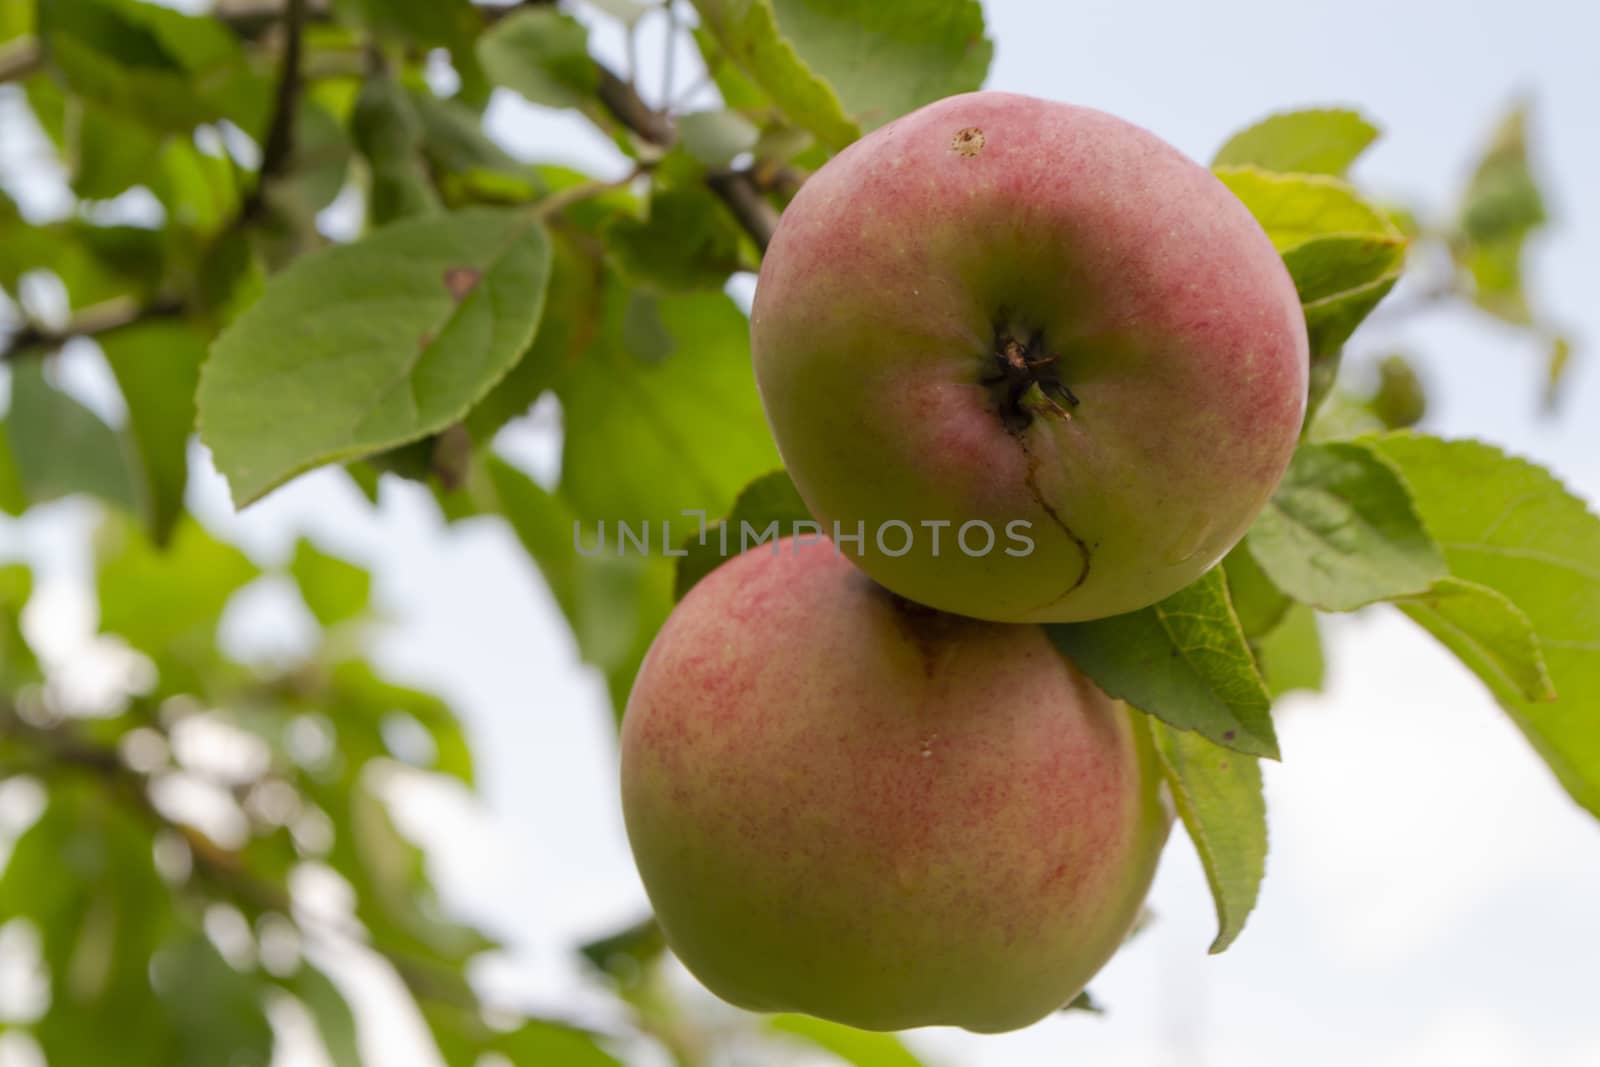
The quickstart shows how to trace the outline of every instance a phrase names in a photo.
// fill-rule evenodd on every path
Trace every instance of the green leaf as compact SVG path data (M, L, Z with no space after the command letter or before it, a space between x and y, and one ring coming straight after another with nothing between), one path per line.
M1378 136L1378 129L1358 112L1344 109L1310 109L1272 115L1234 135L1220 148L1212 162L1213 167L1252 165L1268 171L1310 173L1343 176L1349 167Z
M622 1062L600 1048L594 1035L576 1028L542 1020L530 1020L511 1031L494 1037L491 1047L513 1063L533 1065L546 1064L564 1067L623 1067Z
M1332 234L1362 234L1390 237L1399 236L1391 221L1380 210L1365 202L1353 188L1339 179L1324 175L1278 174L1250 166L1216 167L1217 176L1243 201L1281 252L1315 238Z
M748 321L729 297L721 293L663 296L657 304L661 322L673 343L671 355L659 360L642 359L626 345L624 326L631 293L612 279L606 287L602 333L557 386L566 424L560 494L588 522L650 522L657 533L665 522L681 523L685 509L721 515L750 480L781 465L755 391L749 351Z
M774 1032L798 1038L829 1053L853 1067L922 1067L922 1061L912 1054L898 1038L891 1034L866 1032L810 1016L791 1014L779 1014L771 1017L766 1023Z
M845 0L771 0L780 33L807 65L832 87L847 114L865 130L872 130L899 116L944 97L980 88L987 74L994 47L986 37L982 7L976 0L901 0L866 5Z
M1317 442L1346 440L1371 433L1381 432L1386 428L1365 399L1348 390L1331 387L1304 433L1304 440Z
M1600 521L1548 471L1479 442L1443 440L1404 432L1368 439L1367 444L1398 468L1410 488L1418 512L1444 552L1452 576L1497 591L1528 617L1558 697L1553 701L1529 701L1478 655L1466 657L1578 804L1600 816L1600 733L1592 726L1600 712Z
M582 659L604 671L617 713L621 712L639 664L672 605L672 569L671 560L619 553L614 539L603 550L595 551L594 532L581 533L576 514L558 497L545 491L523 472L493 456L487 463L489 499L485 508L502 514L540 571L574 633ZM583 554L578 551L579 536L586 537Z
M422 764L429 770L453 777L469 787L474 782L474 767L470 749L459 720L445 701L430 693L389 682L377 674L370 664L362 660L342 660L329 670L330 693L341 714L340 729L350 728L372 737L390 716L401 715L411 719L426 732L433 746L432 759Z
M640 362L646 364L659 364L673 354L677 343L662 319L659 300L651 293L641 289L629 293L622 319L620 340L624 349Z
M112 518L102 525L96 546L101 629L124 637L133 647L157 657L167 648L197 635L209 641L224 607L237 590L258 576L259 571L241 551L213 537L191 517L180 520L165 551L158 551L134 525Z
M358 1044L356 1021L341 991L329 978L310 964L302 963L298 972L285 984L285 988L295 996L311 1015L333 1067L362 1067L363 1063Z
M1522 272L1523 238L1508 238L1486 244L1465 244L1456 250L1457 260L1466 270L1472 282L1474 302L1486 312L1514 325L1532 326L1533 317L1524 287Z
M431 173L447 197L465 198L479 194L487 186L503 186L507 197L521 201L534 199L545 187L535 168L515 159L487 135L481 116L457 99L441 100L426 88L413 86L408 89L409 99L421 128L421 149Z
M682 116L678 120L679 134L685 149L695 160L708 167L725 167L739 154L753 150L759 138L760 131L755 124L738 112L731 110L693 112Z
M0 41L7 42L19 37L33 34L35 27L36 4L30 0L0 0Z
M258 300L265 287L267 272L265 260L247 232L228 228L202 254L194 297L199 315L208 327L215 330L233 321Z
M481 19L468 0L334 0L334 8L345 22L424 47L442 47L456 49L468 41Z
M1070 1002L1060 1009L1061 1014L1076 1011L1096 1015L1103 1015L1105 1010L1089 990L1085 989L1081 992ZM1139 929L1136 924L1135 930Z
M1539 642L1529 618L1511 600L1491 588L1448 576L1423 594L1398 600L1396 605L1493 686L1518 693L1524 701L1553 701L1557 696Z
M714 36L701 26L695 26L691 32L706 71L726 107L751 115L770 113L773 109L772 103L764 92L741 70Z
M663 956L667 950L664 934L652 915L609 936L583 944L578 951L595 968L619 984L625 986L638 982Z
M742 489L726 519L707 524L702 534L692 531L682 545L687 554L679 559L676 571L675 598L681 600L694 585L722 563L743 551L747 540L763 536L774 521L780 530L793 529L796 522L812 521L812 517L787 474L781 470L764 475Z
M194 396L206 348L202 337L185 322L155 320L108 333L100 337L100 345L128 407L128 426L134 447L139 504L151 537L157 545L165 545L182 511L188 471L187 450L195 419Z
M1548 219L1543 196L1530 166L1526 140L1527 108L1526 103L1518 103L1500 122L1483 157L1479 160L1466 191L1461 210L1461 231L1471 242L1485 244L1521 236L1545 223Z
M1550 340L1549 353L1546 364L1545 379L1542 400L1542 408L1547 414L1556 411L1560 403L1572 364L1573 342L1568 336L1558 335Z
M1473 281L1475 302L1486 311L1514 324L1529 325L1533 319L1524 289L1522 254L1527 238L1547 222L1545 200L1531 166L1526 145L1527 106L1519 102L1501 121L1465 192L1460 212L1459 238L1451 243L1456 259Z
M1406 240L1398 235L1362 234L1336 234L1311 238L1287 250L1284 258L1303 306L1324 305L1347 299L1381 281L1397 279L1404 266Z
M646 219L617 216L601 231L607 246L622 273L635 283L665 292L723 288L732 273L751 266L742 254L742 232L723 204L702 182L679 189L657 189L651 197Z
M1369 403L1370 409L1386 429L1403 429L1414 425L1421 421L1427 410L1426 392L1423 381L1410 360L1400 354L1390 354L1382 359L1378 366L1380 381Z
M308 255L270 281L263 296L217 339L202 376L198 399L200 430L241 507L310 467L378 452L442 430L458 420L514 365L532 338L540 319L550 263L549 243L532 215L480 208L396 225L359 242Z
M444 973L458 979L463 993L470 989L462 972L466 961L494 944L473 928L448 920L444 915L428 877L424 853L398 830L384 801L373 792L368 774L352 783L347 794L347 822L336 827L335 866L358 890L357 914L380 949L388 948L408 954L418 953L452 965Z
M214 233L235 216L239 208L239 190L229 161L224 157L200 151L192 142L179 138L168 138L161 150L157 171L149 182L151 190L165 208L169 222L202 233Z
M412 98L396 81L384 76L374 76L364 81L350 121L354 143L370 165L371 183L367 200L369 219L377 226L408 217L436 213L440 208L439 198L422 155L424 127L414 107Z
M172 1018L178 1037L176 1055L167 1062L173 1067L268 1067L273 1051L273 1035L264 1010L262 982L259 976L243 974L230 967L203 933L197 930L181 943L163 948L151 962L151 981Z
M10 442L11 435L5 418L0 418L0 512L19 517L28 507L27 495Z
M46 380L42 359L18 360L11 365L11 410L5 425L18 478L28 500L35 505L77 493L89 493L130 511L136 510L136 498L124 444L119 435L93 412Z
M1191 585L1151 607L1136 612L1083 623L1046 625L1051 640L1107 693L1157 717L1176 729L1195 731L1218 744L1244 753L1279 758L1267 693L1231 602L1222 570L1215 567Z
M1314 400L1320 400L1319 387L1324 393L1332 381L1319 383L1315 380L1318 365L1326 365L1336 372L1338 353L1355 330L1388 294L1399 279L1396 273L1349 291L1304 306L1309 345L1313 366L1313 379L1311 394ZM1317 403L1308 404L1308 412L1315 413Z
M96 226L75 219L37 227L14 222L5 227L5 240L0 242L0 285L15 292L19 277L30 271L47 270L54 274L66 289L72 311L115 300L153 298L162 283L167 255L166 236L160 231L128 226Z
M516 92L535 103L558 108L583 107L595 100L599 85L599 71L588 52L587 29L573 17L550 8L534 8L518 12L501 20L478 39L477 54L484 71L493 82Z
M480 1012L460 1006L445 1004L436 998L420 1005L446 1067L475 1067L485 1053L496 1052L513 1063L537 1067L621 1067L621 1062L598 1047L596 1035L565 1024L538 1019L526 1020L513 1030L494 1029L486 1024Z
M227 117L252 134L258 134L270 105L271 83L251 68L237 38L217 19L185 15L164 6L132 0L40 0L39 32L49 63L76 93L153 128L186 132L198 125Z
M298 217L312 217L332 203L345 187L352 145L341 123L325 108L308 95L299 102L294 123L294 140L289 172L272 184L270 194L276 207Z
M110 199L137 185L146 183L159 162L163 145L163 138L136 122L91 102L75 99L76 115L67 127L72 142L64 147L63 156L70 172L72 188L84 199Z
M1292 603L1282 619L1270 632L1251 642L1263 677L1274 700L1289 692L1299 690L1321 692L1325 673L1325 665L1316 613L1304 604Z
M1272 631L1283 619L1293 601L1274 584L1251 554L1246 541L1241 541L1222 561L1231 601L1238 616L1243 634L1252 641Z
M1364 445L1342 442L1300 445L1281 484L1248 533L1249 552L1274 584L1294 599L1326 611L1348 611L1376 601L1421 593L1446 574L1445 562L1414 510L1405 485L1394 469Z
M172 900L153 867L151 832L130 803L81 776L53 783L43 815L17 839L0 879L4 918L27 918L39 932L41 953L50 971L50 1005L47 1014L32 1028L35 1036L57 1064L168 1064L177 1035L149 980L150 961L173 920Z
M1195 734L1179 732L1156 720L1149 721L1153 742L1178 813L1199 854L1211 888L1220 928L1209 950L1213 954L1222 952L1237 938L1256 902L1264 872L1268 841L1261 772L1258 760L1219 747Z
M1272 173L1254 166L1217 167L1216 174L1246 205L1282 253L1303 304L1311 353L1311 376L1307 417L1309 423L1331 389L1337 372L1342 345L1395 284L1402 270L1406 240L1386 214L1364 201L1348 184L1328 175Z
M781 33L772 0L694 0L703 28L732 60L792 121L814 134L824 144L836 151L860 137L861 126L847 114L835 90L797 52L794 44Z
M323 552L307 538L301 537L297 543L290 569L307 606L322 625L327 627L365 615L369 608L371 577L366 570L341 558Z
M32 572L25 563L0 563L0 692L16 692L24 686L39 683L43 677L38 661L20 628L20 617L32 594Z
M488 444L504 424L526 413L540 396L553 385L568 366L576 362L595 339L603 321L603 269L597 255L590 255L573 237L558 230L550 233L552 256L551 274L545 299L545 309L532 344L509 372L469 414L465 424L473 441Z

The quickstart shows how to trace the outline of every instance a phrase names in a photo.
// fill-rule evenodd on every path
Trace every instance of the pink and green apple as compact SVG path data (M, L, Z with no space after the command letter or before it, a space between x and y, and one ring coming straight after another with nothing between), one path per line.
M897 119L846 149L810 177L784 212L761 269L751 324L757 382L780 452L805 502L853 561L890 590L926 605L983 619L1015 622L1084 620L1139 609L1194 581L1240 539L1283 475L1300 431L1307 393L1308 345L1296 289L1272 244L1244 206L1207 170L1140 127L1094 110L999 91L951 97Z
M866 1029L889 1030L938 1024L994 1033L1027 1025L1069 1002L1118 948L1140 910L1170 826L1146 729L1135 713L1103 694L1053 647L1040 626L986 623L917 606L878 587L824 541L801 545L791 539L741 555L702 579L668 618L641 667L622 724L622 797L628 835L642 879L671 948L708 988L734 1004L756 1011L801 1011Z

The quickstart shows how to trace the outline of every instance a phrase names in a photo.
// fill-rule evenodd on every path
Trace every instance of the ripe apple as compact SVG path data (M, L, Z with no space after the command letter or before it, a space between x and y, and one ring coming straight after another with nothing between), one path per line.
M991 1033L1025 1026L1069 1002L1116 950L1140 910L1170 826L1146 729L1125 706L1107 697L1056 651L1040 627L979 622L913 604L878 587L826 543L788 540L738 556L702 580L671 614L642 664L621 727L622 804L633 854L667 941L690 971L720 997L753 1011L800 1011L875 1031L945 1024Z
M783 214L761 268L750 321L756 378L779 449L802 498L845 553L888 589L931 607L997 621L1075 621L1131 611L1155 602L1199 577L1240 539L1286 470L1300 429L1307 394L1308 346L1297 291L1271 242L1239 200L1205 169L1140 127L1094 110L1007 93L981 92L948 98L893 121L843 151L809 178Z

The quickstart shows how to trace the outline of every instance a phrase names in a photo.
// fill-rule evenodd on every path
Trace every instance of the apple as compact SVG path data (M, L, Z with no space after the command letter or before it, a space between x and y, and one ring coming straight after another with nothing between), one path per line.
M1055 649L1040 626L985 623L916 605L878 587L825 542L787 539L727 561L695 586L669 617L641 665L621 727L621 784L626 828L637 866L667 941L688 969L721 998L753 1011L800 1011L873 1031L948 1024L993 1033L1025 1026L1071 1001L1117 949L1140 910L1170 827L1147 729L1125 706L1102 693Z
M783 214L762 265L750 319L755 375L777 445L799 492L822 526L873 579L911 600L976 618L1015 622L1077 621L1135 610L1165 597L1200 576L1240 539L1286 470L1301 427L1307 395L1308 344L1296 290L1273 245L1240 201L1210 173L1147 131L1099 111L1009 93L982 92L947 98L891 122L844 150L808 179Z

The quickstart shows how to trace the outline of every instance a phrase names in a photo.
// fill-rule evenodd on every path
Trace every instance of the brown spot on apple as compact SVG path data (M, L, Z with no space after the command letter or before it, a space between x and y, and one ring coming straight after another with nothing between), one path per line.
M450 267L443 272L443 280L445 287L457 303L463 301L474 289L482 277L482 272L475 268L467 267Z
M982 129L973 125L959 130L953 137L950 146L951 150L964 157L970 158L978 155L983 150L986 140Z

